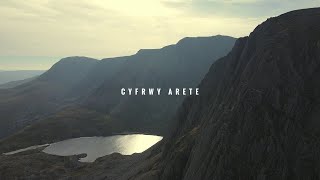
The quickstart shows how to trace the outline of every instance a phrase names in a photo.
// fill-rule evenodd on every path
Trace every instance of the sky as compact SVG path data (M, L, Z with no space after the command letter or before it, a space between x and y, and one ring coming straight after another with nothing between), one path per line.
M202 0L26 0L0 0L0 70L35 69L47 69L62 57L73 56L86 56L100 59L108 57L122 56L136 53L139 49L158 48L175 43L184 37L209 36L220 34L236 37L247 36L256 26L272 16L276 16L292 10L320 6L320 0Z

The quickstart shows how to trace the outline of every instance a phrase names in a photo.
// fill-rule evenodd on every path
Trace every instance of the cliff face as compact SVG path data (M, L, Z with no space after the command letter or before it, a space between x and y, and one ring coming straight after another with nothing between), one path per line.
M147 178L160 179L213 179L217 180L240 179L254 180L275 179L319 179L320 161L320 79L320 27L319 23L320 15L320 9L311 9L294 11L268 20L259 26L247 37L239 39L230 53L225 57L215 62L200 85L200 97L191 97L184 101L176 116L179 122L178 127L175 132L163 148L161 161L150 168L144 173L139 173L133 179Z
M268 20L259 26L247 37L238 39L232 51L228 55L214 63L205 77L200 84L200 96L186 98L180 107L176 115L177 127L173 134L144 153L126 157L116 155L100 158L97 162L80 168L74 167L65 171L67 160L51 157L58 166L46 165L38 167L38 163L29 163L32 171L43 173L43 177L53 177L52 174L57 174L57 177L75 179L112 179L181 180L205 179L226 180L242 179L249 180L274 180L281 179L296 180L301 179L312 180L320 178L320 120L320 26L318 22L320 18L320 8L295 11ZM31 171L25 171L19 176L15 169L15 163L19 164L27 158L34 162L40 162L46 157L42 154L29 155L24 158L0 156L4 162L13 162L2 167L3 177L34 177Z

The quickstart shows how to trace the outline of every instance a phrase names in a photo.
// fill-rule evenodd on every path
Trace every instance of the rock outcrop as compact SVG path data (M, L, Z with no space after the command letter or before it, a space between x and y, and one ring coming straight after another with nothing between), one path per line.
M131 179L160 179L181 180L205 179L225 180L244 179L249 180L284 179L293 180L297 179L312 180L320 178L320 107L320 24L320 8L291 11L290 12L268 20L260 25L247 37L239 39L230 53L225 57L215 62L206 76L199 86L201 90L201 97L191 97L184 101L177 115L179 123L175 132L162 148L162 150L153 154L162 154L159 162L143 170L139 169L136 174L131 176Z
M215 62L199 86L201 90L200 96L186 98L180 107L175 117L177 121L176 129L172 135L145 152L126 157L115 154L101 158L93 164L84 166L76 164L80 169L68 169L60 158L58 162L59 168L54 170L49 166L40 167L33 165L36 170L24 171L18 176L12 170L15 166L11 164L1 166L2 177L29 177L34 172L42 171L41 177L50 177L50 173L54 173L54 177L69 179L91 179L182 180L206 179L225 180L243 179L250 180L273 180L277 179L300 180L312 180L319 179L320 159L320 104L320 26L318 22L320 18L320 8L289 12L276 18L271 18L259 26L247 37L239 39L230 53L225 57ZM17 163L23 161L17 154L14 158L0 157L8 162ZM43 154L29 155L34 162L42 162Z

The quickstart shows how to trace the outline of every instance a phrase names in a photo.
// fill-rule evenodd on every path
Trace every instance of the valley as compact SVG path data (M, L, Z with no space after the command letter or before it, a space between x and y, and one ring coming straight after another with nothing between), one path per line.
M320 8L312 8L292 11L266 20L252 31L249 36L236 39L225 36L219 36L181 39L177 44L154 50L142 50L131 56L98 60L82 57L72 57L61 60L48 71L36 79L11 90L0 90L1 137L0 146L0 179L51 179L134 180L232 180L236 179L255 180L313 180L320 179L320 125L319 121L320 83ZM191 96L169 96L162 91L173 87L179 89L179 94L184 93L184 87L189 87L196 91ZM44 145L58 143L53 147L54 155L44 153L49 146L45 146L8 155L2 154L36 145ZM159 95L138 95L143 90L139 87L154 87L161 88ZM147 141L145 136L156 138L144 149L124 151ZM102 155L91 157L89 164L80 161L90 156L89 150L99 154L101 149ZM142 139L123 132L138 132ZM121 143L109 147L110 139ZM126 141L126 137L136 137L130 140ZM26 119L26 124L19 124ZM127 94L132 87L131 95ZM97 145L101 148L90 148ZM87 152L80 151L87 148ZM112 151L117 148L122 150Z
M84 57L70 57L62 59L41 76L16 88L0 91L0 138L0 152L7 152L39 144L46 144L71 138L97 136L108 136L124 132L134 132L164 136L168 135L175 123L172 119L178 107L185 97L181 96L169 96L165 94L158 96L121 96L121 88L142 87L154 87L165 89L172 87L196 87L214 61L228 53L234 44L235 38L224 36L186 38L181 40L176 44L153 50L142 50L131 56L108 58L100 60ZM175 75L178 70L180 75ZM201 53L201 58L197 56Z

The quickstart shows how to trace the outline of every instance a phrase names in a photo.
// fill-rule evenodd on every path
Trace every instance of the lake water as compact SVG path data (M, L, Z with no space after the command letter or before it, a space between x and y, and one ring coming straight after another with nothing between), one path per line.
M82 162L94 162L97 158L114 153L119 153L125 155L130 155L134 153L140 153L144 151L152 146L163 138L160 136L149 135L137 134L133 134L131 135L118 135L106 137L85 137L70 139L62 141L48 145L43 151L48 154L63 156L68 156L85 153L87 156L79 160ZM8 155L15 154L11 152L6 154ZM22 152L20 149L18 152ZM44 144L40 146L45 146ZM32 147L37 147L36 145Z

